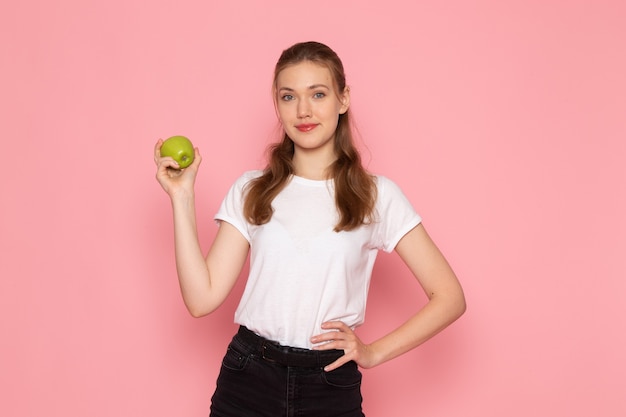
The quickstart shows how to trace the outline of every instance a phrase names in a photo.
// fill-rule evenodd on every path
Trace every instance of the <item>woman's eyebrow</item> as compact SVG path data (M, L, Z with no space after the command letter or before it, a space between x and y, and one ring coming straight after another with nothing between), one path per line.
M324 88L328 90L330 89L327 85L323 84L315 84L310 86L306 88L310 90L311 90L319 88ZM291 92L296 91L292 88L288 87L281 87L280 86L279 91L286 91Z
M313 89L322 88L329 89L329 87L324 84L316 84L309 86L308 89Z

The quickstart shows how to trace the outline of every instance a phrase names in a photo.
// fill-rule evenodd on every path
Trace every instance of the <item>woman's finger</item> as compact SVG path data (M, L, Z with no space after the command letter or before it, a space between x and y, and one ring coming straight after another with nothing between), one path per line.
M154 159L156 164L158 165L158 162L161 157L160 152L160 151L163 141L164 140L160 139L155 143L154 150Z
M157 162L158 169L160 170L164 170L169 168L179 170L180 168L179 164L172 158L170 157L161 157Z

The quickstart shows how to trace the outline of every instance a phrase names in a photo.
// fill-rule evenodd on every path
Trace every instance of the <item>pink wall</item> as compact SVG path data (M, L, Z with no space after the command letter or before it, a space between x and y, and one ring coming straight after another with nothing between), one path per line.
M546 416L624 416L626 245L626 168L626 8L623 1L322 1L301 3L283 0L263 1L8 1L0 7L0 109L2 177L0 231L0 416L206 416L221 357L234 330L232 317L241 285L218 313L200 320L189 317L179 295L173 264L171 215L168 200L154 179L152 148L156 138L185 133L203 150L204 160L197 186L202 240L206 248L216 230L211 218L228 186L243 170L259 167L263 149L272 138L275 120L269 92L272 67L282 49L297 41L315 39L336 48L347 68L357 122L366 144L369 167L396 180L408 194L464 283L470 308L463 318L426 345L394 361L364 372L365 408L369 416L489 417ZM402 322L425 299L396 256L381 256L373 281L367 321L360 334L368 340Z

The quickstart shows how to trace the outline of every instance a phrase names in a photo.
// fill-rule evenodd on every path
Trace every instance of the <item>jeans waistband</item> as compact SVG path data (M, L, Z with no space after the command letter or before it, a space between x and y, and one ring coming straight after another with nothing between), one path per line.
M341 350L331 350L321 351L285 346L281 345L276 342L268 340L255 334L244 326L240 326L237 336L257 354L267 361L290 367L321 368L333 362L345 353Z

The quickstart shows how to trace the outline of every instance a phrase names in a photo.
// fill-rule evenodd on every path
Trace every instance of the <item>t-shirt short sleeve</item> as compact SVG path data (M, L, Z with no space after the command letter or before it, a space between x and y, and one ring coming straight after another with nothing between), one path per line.
M386 252L391 252L403 236L423 221L400 188L392 181L387 178L382 176L377 177L378 196L375 220L375 243L378 248Z
M219 223L224 221L232 225L250 242L250 225L243 214L243 210L245 187L249 181L261 175L262 171L249 171L241 175L230 188L222 202L217 212L214 217L214 220Z

